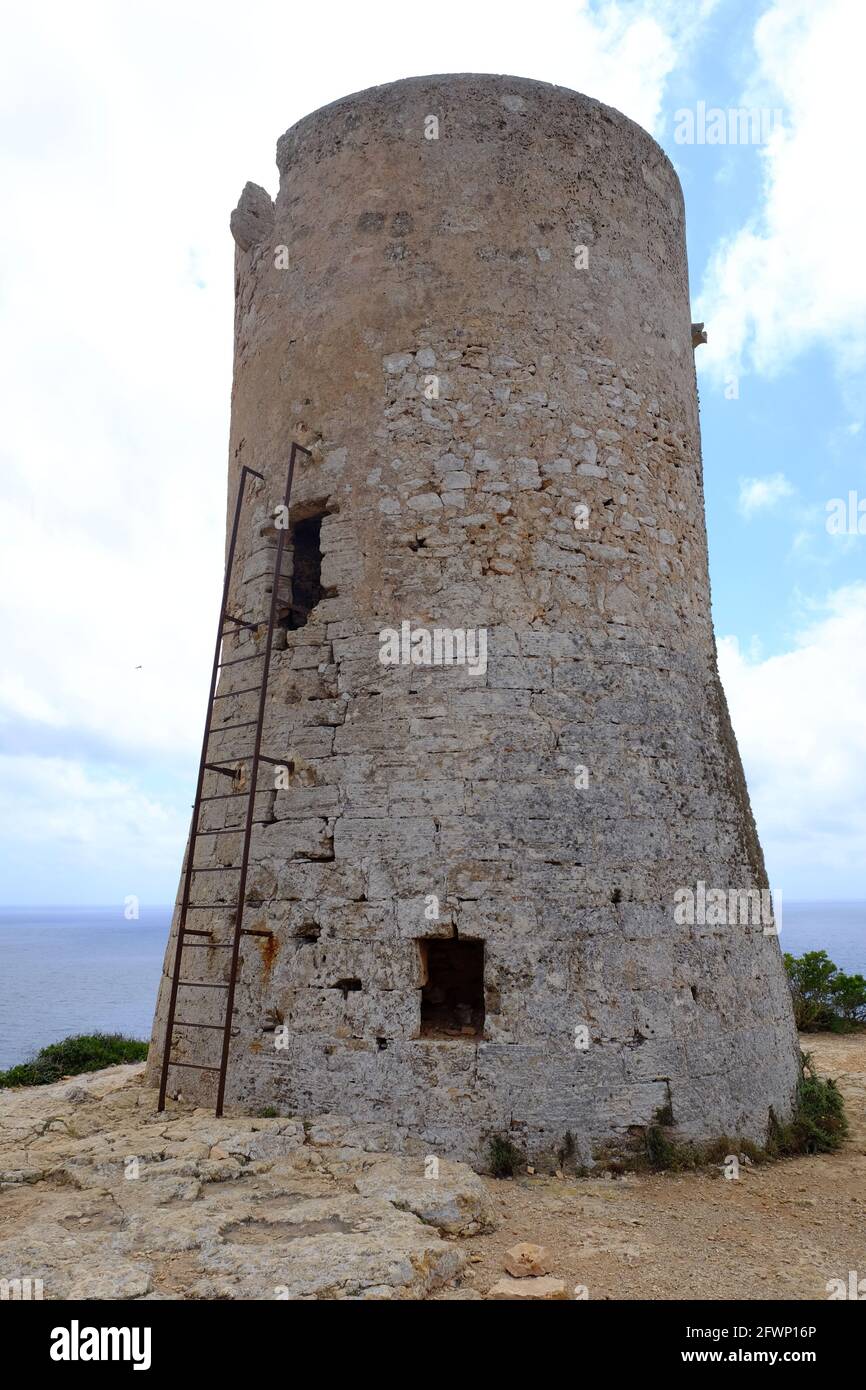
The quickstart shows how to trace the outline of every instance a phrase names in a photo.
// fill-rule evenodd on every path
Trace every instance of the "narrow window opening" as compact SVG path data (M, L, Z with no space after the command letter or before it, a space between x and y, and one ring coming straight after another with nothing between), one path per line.
M469 1039L482 1037L485 1018L484 989L484 945L483 941L428 938L419 941L422 967L421 1016L420 1037Z
M311 613L324 594L321 583L322 556L321 543L321 526L324 512L299 521L295 524L292 534L293 568L291 585L292 593L289 611L284 621L287 629L294 630L305 626Z

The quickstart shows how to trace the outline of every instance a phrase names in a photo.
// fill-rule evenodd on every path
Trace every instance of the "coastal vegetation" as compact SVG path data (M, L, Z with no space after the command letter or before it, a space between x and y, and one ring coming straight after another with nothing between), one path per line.
M149 1044L120 1034L96 1033L88 1035L74 1035L40 1049L33 1058L0 1073L0 1087L16 1087L51 1084L67 1076L90 1072L122 1063L131 1063L145 1060Z
M866 1025L866 978L859 974L848 975L834 964L824 950L806 952L800 957L785 953L784 962L792 994L796 1026L801 1031L816 1031L849 1032Z

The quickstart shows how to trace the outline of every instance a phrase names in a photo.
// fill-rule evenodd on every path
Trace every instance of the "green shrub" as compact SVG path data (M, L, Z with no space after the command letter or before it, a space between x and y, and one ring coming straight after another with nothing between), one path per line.
M148 1044L119 1034L96 1033L91 1035L75 1035L41 1049L34 1058L0 1073L0 1087L14 1087L49 1084L66 1076L95 1071L112 1065L141 1061L147 1057Z
M833 1002L837 1015L844 1023L850 1026L866 1022L866 978L859 974L847 975L840 970L833 984Z
M661 1124L655 1122L647 1126L644 1138L644 1150L648 1166L655 1170L671 1170L692 1165L685 1160L685 1156L667 1136Z
M830 959L824 950L807 952L801 957L784 954L784 961L792 994L796 1026L804 1031L828 1030L848 1031L866 1022L866 979L861 975L846 975Z
M565 1172L574 1170L577 1148L575 1138L571 1131L567 1130L560 1144L556 1150L556 1163L559 1170Z
M767 1151L772 1157L784 1157L807 1153L832 1152L840 1147L848 1133L843 1098L833 1079L823 1080L817 1076L813 1068L811 1054L801 1054L801 1072L794 1112L790 1121L782 1125L771 1109Z
M490 1139L488 1145L488 1156L491 1175L497 1178L511 1178L525 1163L524 1156L508 1137L496 1135Z

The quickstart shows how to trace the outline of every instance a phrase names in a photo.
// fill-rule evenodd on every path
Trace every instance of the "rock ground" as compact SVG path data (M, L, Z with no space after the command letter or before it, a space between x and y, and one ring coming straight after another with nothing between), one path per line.
M160 1117L139 1066L117 1067L46 1087L0 1092L0 1278L42 1278L45 1299L479 1299L504 1283L507 1251L517 1240L544 1243L552 1280L586 1288L591 1299L826 1298L826 1281L866 1268L866 1037L803 1039L823 1073L836 1076L846 1097L852 1136L840 1153L744 1169L738 1182L705 1172L575 1180L526 1176L507 1182L481 1178L464 1165L440 1160L438 1178L425 1177L424 1158L397 1158L374 1151L382 1130L326 1115L307 1125L289 1118L224 1117L177 1104Z
M538 1242L549 1251L551 1275L563 1277L571 1290L584 1285L590 1299L750 1299L825 1300L827 1281L855 1270L866 1275L866 1037L800 1036L802 1048L812 1053L821 1075L836 1077L844 1095L851 1133L843 1149L834 1154L799 1158L742 1170L737 1182L703 1172L577 1180L537 1177L489 1183L500 1216L495 1233L469 1242L471 1285L485 1291L503 1277L505 1254L517 1239Z

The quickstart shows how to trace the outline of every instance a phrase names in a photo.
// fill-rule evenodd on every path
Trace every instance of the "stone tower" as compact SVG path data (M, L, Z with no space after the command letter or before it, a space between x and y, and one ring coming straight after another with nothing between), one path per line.
M235 566L235 612L265 612L274 521L293 438L314 452L296 475L291 512L291 583L271 672L264 746L286 761L287 787L260 778L246 924L274 934L244 939L227 1100L307 1116L335 1111L386 1131L393 1146L479 1161L490 1136L503 1133L534 1157L573 1137L583 1158L669 1108L682 1136L765 1136L769 1109L788 1114L798 1075L796 1039L778 939L748 907L766 874L717 668L710 608L701 460L681 188L667 157L644 131L616 111L567 89L509 77L462 75L408 79L350 96L304 118L278 141L279 195L247 184L231 222L238 251L229 505L243 462L262 472ZM212 871L204 881L214 939L226 940L232 876ZM175 1029L175 1058L213 1062L215 1033ZM236 862L239 837L227 830L206 840L196 859L212 868ZM193 1071L173 1072L173 1087L208 1104L212 1079ZM252 693L219 702L223 724L253 717ZM185 1018L220 1017L214 991L185 1000ZM204 824L215 830L238 820L228 800L208 803ZM152 1077L162 1048L167 992L163 981L151 1052ZM203 949L197 967L221 980L227 953ZM242 665L225 668L220 695L246 686ZM218 736L221 758L241 748L236 732ZM233 655L254 649L257 635L229 639ZM723 895L741 910L703 909Z

